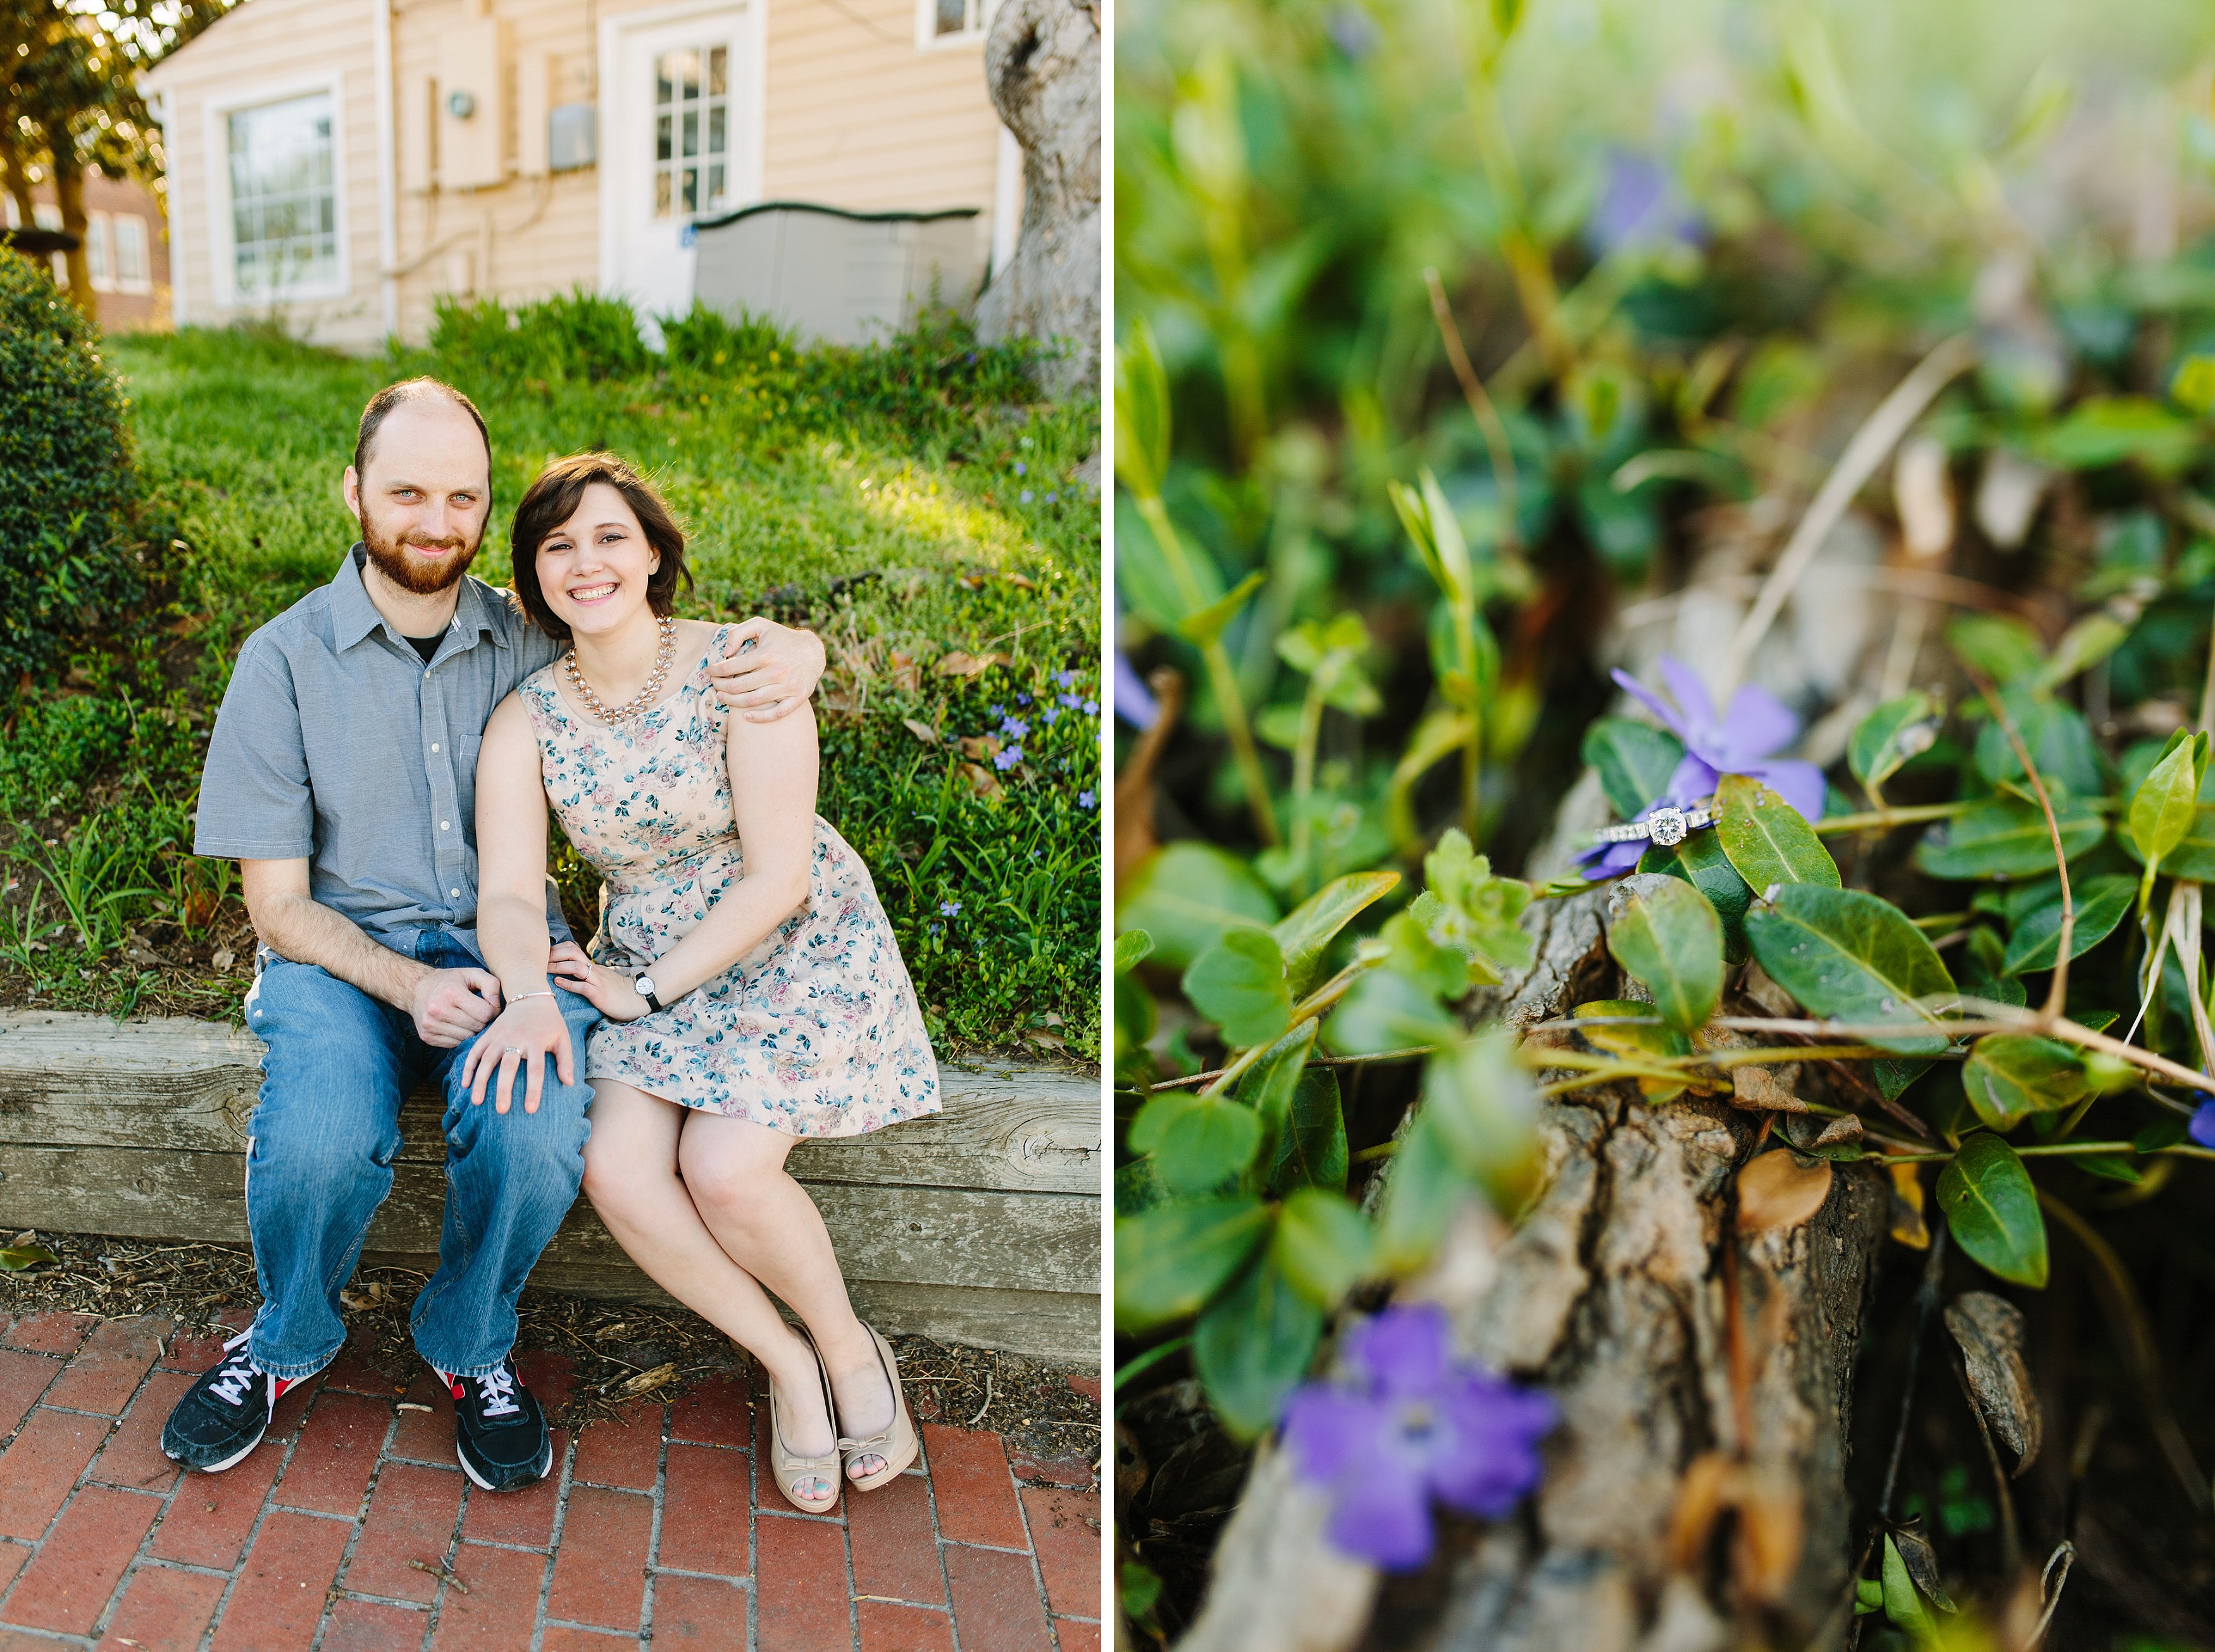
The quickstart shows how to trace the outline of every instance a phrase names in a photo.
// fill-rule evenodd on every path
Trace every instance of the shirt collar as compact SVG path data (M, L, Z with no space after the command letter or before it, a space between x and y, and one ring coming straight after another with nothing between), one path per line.
M334 646L342 652L382 627L396 638L368 594L362 570L366 559L365 547L358 540L345 556L328 588ZM500 594L472 575L463 576L454 616L448 627L469 634L489 634L498 647L511 647L510 628L502 623Z

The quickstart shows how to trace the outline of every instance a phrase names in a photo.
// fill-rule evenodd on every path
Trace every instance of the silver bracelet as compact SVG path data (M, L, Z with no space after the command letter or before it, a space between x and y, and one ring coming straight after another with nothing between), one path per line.
M555 996L554 990L550 988L511 996L506 1000L510 1004L534 998L543 996L550 998Z

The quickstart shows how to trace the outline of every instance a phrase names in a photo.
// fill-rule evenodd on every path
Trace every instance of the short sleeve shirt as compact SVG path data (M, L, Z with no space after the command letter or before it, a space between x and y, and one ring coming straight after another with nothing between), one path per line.
M476 950L477 856L474 837L476 764L487 723L500 700L561 651L499 590L464 575L453 617L428 664L373 605L363 580L365 553L358 543L332 580L251 634L237 660L209 746L196 819L195 852L210 857L310 860L312 896L383 943L409 953L422 930L441 929ZM548 918L555 937L569 937L549 879Z

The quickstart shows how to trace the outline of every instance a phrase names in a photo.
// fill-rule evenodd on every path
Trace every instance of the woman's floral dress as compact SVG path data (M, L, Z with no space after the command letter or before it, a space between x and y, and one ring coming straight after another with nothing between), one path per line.
M620 1081L675 1103L741 1118L796 1137L846 1137L941 1110L936 1065L911 984L867 868L838 832L816 817L810 900L728 971L663 1009L629 1023L604 1022L590 1040L586 1074ZM562 702L549 665L520 687L539 742L545 790L570 843L604 875L599 928L588 949L596 961L631 975L643 971L692 930L742 875L725 739L725 709L711 688L707 666L726 647L727 626L679 691L645 714L612 727L580 718Z

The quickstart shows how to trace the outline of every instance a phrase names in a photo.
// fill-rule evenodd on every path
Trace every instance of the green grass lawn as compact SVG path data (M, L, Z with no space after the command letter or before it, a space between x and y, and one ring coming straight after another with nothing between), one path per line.
M474 572L506 583L507 513L543 462L584 448L609 447L647 468L687 526L698 588L682 611L705 618L768 611L822 633L833 661L820 701L825 758L821 809L870 863L942 1051L1054 1046L1098 1057L1100 501L1077 469L1097 446L1098 407L1034 405L1013 360L951 330L916 334L868 351L799 351L763 329L731 329L703 316L673 329L667 359L594 339L611 306L560 300L518 315L488 310L451 314L433 349L371 360L349 359L259 332L200 332L113 338L106 352L127 387L142 479L166 552L161 604L87 642L64 684L15 690L0 752L0 808L15 826L0 947L10 1001L119 1009L135 1004L209 1013L235 998L243 920L224 869L188 856L189 812L207 729L238 646L253 628L328 578L356 535L339 492L361 404L394 377L431 372L468 391L486 415L494 453L493 523ZM974 678L936 668L955 652L1007 658ZM570 859L563 869L573 901L590 898L590 873Z

